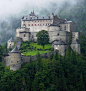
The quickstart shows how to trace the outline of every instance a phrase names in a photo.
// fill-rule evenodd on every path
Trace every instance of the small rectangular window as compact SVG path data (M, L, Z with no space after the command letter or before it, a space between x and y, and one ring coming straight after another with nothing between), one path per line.
M26 36L24 33L24 38Z
M65 25L65 29L66 31L66 27Z

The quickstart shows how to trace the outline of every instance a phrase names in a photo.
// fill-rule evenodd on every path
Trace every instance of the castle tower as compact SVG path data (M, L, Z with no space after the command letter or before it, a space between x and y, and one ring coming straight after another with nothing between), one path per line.
M14 39L12 38L8 40L7 43L7 48L10 49L8 48L13 48L14 44Z
M10 70L16 71L17 70L21 69L21 53L16 46L11 52L10 55L11 60L10 58L11 61L10 62Z
M72 41L71 47L73 50L74 51L75 51L80 54L80 45L79 40L76 39L75 41Z
M62 40L61 42L61 38L59 41L55 41L54 46L54 50L58 50L60 55L65 56L66 45L65 44Z

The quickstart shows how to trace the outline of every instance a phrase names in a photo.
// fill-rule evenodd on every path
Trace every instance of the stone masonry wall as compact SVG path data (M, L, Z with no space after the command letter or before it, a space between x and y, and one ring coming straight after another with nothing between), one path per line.
M27 63L30 62L30 58L34 61L38 58L35 56L21 56L22 65L23 63ZM55 56L56 51L52 51L47 53L41 54L40 53L41 58L46 58L50 57L51 54L54 54Z

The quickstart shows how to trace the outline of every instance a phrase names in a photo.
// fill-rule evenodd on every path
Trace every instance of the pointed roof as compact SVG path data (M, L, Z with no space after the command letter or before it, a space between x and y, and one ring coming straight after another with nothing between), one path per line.
M31 14L28 15L32 16L36 16L34 12L34 9L32 13L31 11Z
M10 52L13 53L22 53L18 50L17 46Z
M12 38L7 41L9 42L14 42L14 38Z

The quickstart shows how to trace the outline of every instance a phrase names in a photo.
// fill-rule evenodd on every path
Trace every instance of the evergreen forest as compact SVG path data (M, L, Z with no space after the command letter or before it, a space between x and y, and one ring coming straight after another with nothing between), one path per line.
M21 70L14 71L10 71L9 68L11 67L4 67L2 63L2 56L3 52L8 52L7 47L6 49L7 44L0 46L0 91L86 91L86 0L77 0L77 4L72 6L71 7L71 3L67 2L65 2L59 10L58 12L54 9L56 9L57 5L54 3L52 4L52 8L50 5L50 10L51 8L53 12L55 10L55 12L54 13L58 15L60 14L61 18L73 21L76 23L76 31L78 31L83 32L80 37L81 54L78 54L75 52L69 47L68 48L67 52L66 50L66 54L64 57L60 55L56 52L56 53L54 56L53 54L48 58L47 59L41 58L39 52L37 55L37 59L38 60L34 61L31 59L30 58L30 63L27 63L23 64ZM21 23L20 18L21 16L16 17L12 15L11 17L11 14L9 18L8 16L8 20L6 21L0 21L0 44L2 44L12 37L16 38L15 37L16 29L18 26L19 28ZM39 11L42 15L43 13L47 15L48 15L49 11L49 10L45 8ZM24 13L27 14L24 16L27 16L29 14L26 10ZM8 23L7 21L11 21ZM22 15L21 12L20 14ZM28 13L25 13L26 12Z
M81 49L81 54L77 54L76 52L72 51L72 50L69 46L64 57L60 55L56 52L56 53L54 56L53 54L48 58L47 59L41 58L39 53L36 55L37 59L36 61L33 61L31 58L30 61L31 62L23 64L21 70L14 71L10 71L9 69L9 65L8 67L4 67L2 63L0 61L0 91L86 91L86 47L85 49L86 43L86 38L83 33L80 37ZM4 46L0 47L0 58L2 55L2 48L4 51Z
M33 62L34 61L30 60L30 63L27 63L23 64L21 70L14 71L10 71L9 68L10 67L4 67L1 62L0 65L0 91L86 91L86 58L81 55L78 54L74 52L70 49L69 48L66 52L66 56L64 57L60 56L56 51L56 55L52 55L47 59L41 59L40 54L37 54L37 60Z

